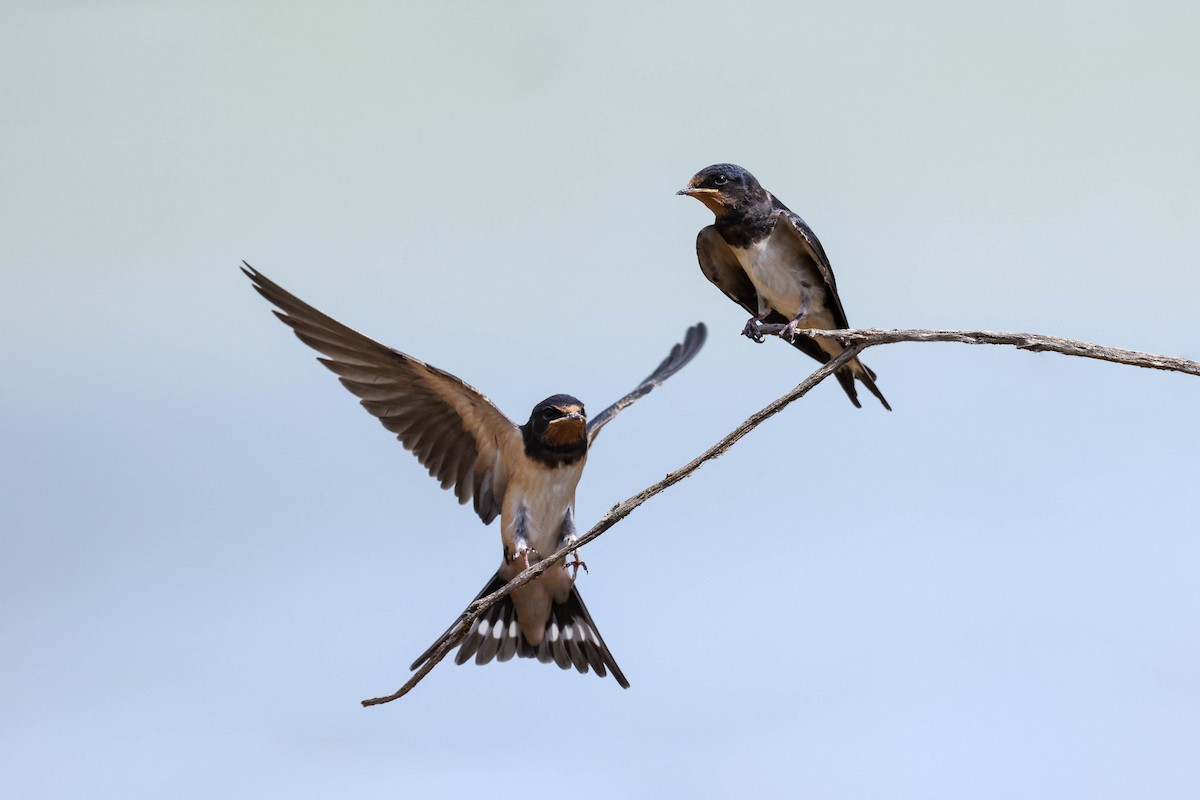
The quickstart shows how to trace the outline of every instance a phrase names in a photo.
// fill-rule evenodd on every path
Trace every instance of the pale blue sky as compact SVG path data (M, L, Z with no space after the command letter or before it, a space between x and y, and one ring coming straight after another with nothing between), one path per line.
M691 322L708 322L710 343L693 365L608 427L593 453L577 499L580 526L693 456L807 374L814 364L775 340L758 347L737 335L746 316L702 279L691 248L709 212L674 192L707 163L737 161L809 221L829 251L852 325L1028 330L1199 359L1200 11L1195 3L611 4L76 3L9 5L0 34L0 336L7 369L0 405L0 683L0 794L9 797L638 797L1191 798L1200 790L1200 525L1196 524L1200 385L1194 378L1004 349L911 344L866 353L895 412L853 408L830 382L589 546L579 588L633 688L525 661L485 667L442 665L404 701L364 711L359 699L388 692L496 568L500 538L439 487L276 320L237 269L241 258L337 319L465 378L517 419L551 392L572 392L597 411L645 375Z

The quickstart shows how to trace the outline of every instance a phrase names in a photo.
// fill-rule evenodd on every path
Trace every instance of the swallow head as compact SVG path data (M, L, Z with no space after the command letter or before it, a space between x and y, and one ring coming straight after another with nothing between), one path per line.
M754 176L741 167L733 164L717 164L705 168L694 175L685 188L676 193L693 197L701 202L719 217L740 210L747 210L751 205L770 199Z
M587 420L584 404L572 395L559 394L546 398L533 408L528 422L522 427L527 454L536 459L551 466L559 466L574 463L584 456L587 450Z

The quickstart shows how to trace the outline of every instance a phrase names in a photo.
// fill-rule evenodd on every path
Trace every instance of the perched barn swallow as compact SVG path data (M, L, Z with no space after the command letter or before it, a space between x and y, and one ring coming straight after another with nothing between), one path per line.
M716 164L699 171L678 194L695 197L715 214L715 224L703 228L697 238L698 259L704 275L731 299L752 314L742 333L761 343L759 323L786 324L784 339L823 364L843 351L843 346L833 338L796 336L796 328L843 329L848 327L828 257L811 227L769 192L746 170L734 164ZM862 382L888 410L892 409L875 384L875 374L856 357L834 375L854 405L860 408L854 378Z
M582 402L567 394L556 394L535 405L525 425L514 424L482 393L450 374L360 334L311 307L245 264L244 271L258 292L280 310L274 312L304 342L325 356L319 359L420 462L445 489L453 488L460 504L473 500L474 510L486 525L500 515L504 561L476 599L498 590L530 564L578 539L573 519L575 494L592 442L606 423L690 362L704 344L707 331L702 323L692 326L663 362L635 389L589 421ZM455 660L460 665L473 655L477 664L526 657L587 673L589 667L602 677L609 671L623 688L629 685L591 618L567 567L583 565L577 560L554 567L514 591L475 622L464 639ZM449 630L410 666L416 670L450 634Z

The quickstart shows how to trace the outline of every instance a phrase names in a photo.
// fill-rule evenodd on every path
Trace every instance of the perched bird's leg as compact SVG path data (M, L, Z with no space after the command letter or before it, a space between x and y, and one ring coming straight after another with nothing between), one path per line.
M558 549L574 544L578 538L571 513L569 509L563 520L558 545ZM577 577L578 569L582 567L587 574L588 570L586 563L581 560L576 549L569 556L575 560L564 563L564 568L572 568L572 581Z
M802 292L801 297L801 305L798 312L794 318L788 322L784 329L780 332L780 336L791 342L795 342L796 331L801 321L807 317L811 304L811 294L808 292Z
M759 326L765 316L761 317L752 317L748 320L743 329L742 334L756 342L761 343L765 341L765 336L759 332Z
M525 570L530 567L530 554L540 555L537 550L529 546L528 535L528 508L523 502L517 512L514 527L514 550L511 560L516 561L523 558Z
M527 569L531 566L531 555L540 557L540 553L535 549L529 546L527 541L523 537L518 540L511 560L514 562L523 558L524 568Z
M746 336L757 343L761 343L765 341L765 336L759 332L759 325L769 316L772 310L768 302L760 295L758 297L758 309L759 313L748 320L742 331L742 335Z
M572 580L576 580L578 569L582 567L587 574L588 570L586 563L579 558L578 551L576 550L571 553L571 557L575 560L566 563L564 567L568 567L573 570L572 575Z

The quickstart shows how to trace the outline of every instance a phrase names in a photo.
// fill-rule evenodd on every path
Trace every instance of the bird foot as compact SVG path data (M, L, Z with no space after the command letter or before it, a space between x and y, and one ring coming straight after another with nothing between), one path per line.
M515 563L518 560L523 560L524 568L527 569L531 566L531 554L540 556L537 550L524 545L518 545L513 555L512 559Z
M565 567L572 568L572 579L573 581L577 578L578 569L582 567L587 574L589 572L586 563L579 558L577 550L571 553L571 555L575 560L565 563Z
M751 317L744 326L741 334L751 339L757 343L761 343L765 341L765 337L760 331L760 320L756 317Z
M794 343L796 338L796 331L799 326L799 320L793 319L792 321L788 322L784 329L779 334L780 337L790 342Z

